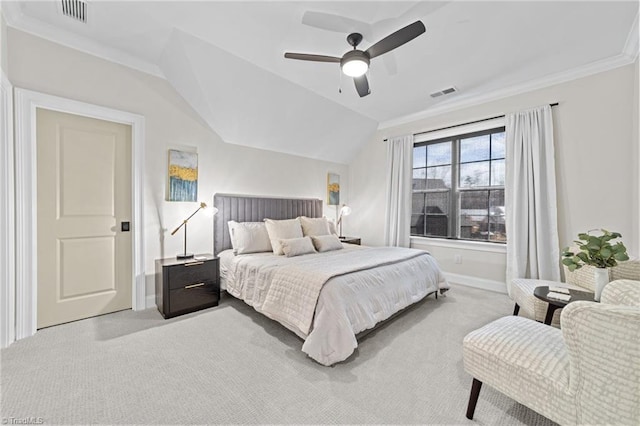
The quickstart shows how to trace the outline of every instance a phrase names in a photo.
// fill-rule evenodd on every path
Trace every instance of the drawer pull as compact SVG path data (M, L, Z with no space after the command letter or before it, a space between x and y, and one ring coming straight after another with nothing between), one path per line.
M186 267L200 265L204 264L205 263L201 261L199 262L195 262L185 263L184 266Z
M184 289L189 289L203 286L207 283L203 282L202 283L194 284L185 286Z

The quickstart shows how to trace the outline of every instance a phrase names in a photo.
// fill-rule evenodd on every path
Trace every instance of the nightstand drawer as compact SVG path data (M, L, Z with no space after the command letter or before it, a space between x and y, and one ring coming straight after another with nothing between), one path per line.
M196 261L186 263L183 265L175 265L169 268L169 290L184 288L191 285L197 285L209 281L214 277L216 277L215 266L214 262L210 261L203 262Z
M170 290L169 297L169 312L172 314L187 310L192 311L198 308L204 308L218 305L219 297L217 287L212 281L202 283L205 285L200 285L196 284L178 289Z
M361 245L361 239L358 237L339 237L340 241L344 243L352 244L357 245Z
M219 259L209 254L203 254L194 259L186 259L169 258L156 260L156 305L164 318L169 318L218 305L220 297L219 270Z

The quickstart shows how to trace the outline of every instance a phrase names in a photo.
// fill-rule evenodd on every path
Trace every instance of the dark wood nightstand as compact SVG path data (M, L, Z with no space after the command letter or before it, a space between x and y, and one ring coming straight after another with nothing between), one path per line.
M345 236L343 237L339 237L340 241L344 243L359 245L361 245L361 238L355 237L349 237Z
M156 260L156 306L165 319L207 308L217 306L220 299L219 268L219 259L209 254L205 254L186 259L169 258Z

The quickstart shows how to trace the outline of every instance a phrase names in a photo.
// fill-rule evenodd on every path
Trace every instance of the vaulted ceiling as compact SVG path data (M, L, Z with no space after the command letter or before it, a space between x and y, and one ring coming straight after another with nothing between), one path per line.
M538 1L488 2L482 1L402 2L216 1L204 2L168 1L117 2L87 1L86 24L62 15L61 1L3 2L3 10L9 25L167 79L225 142L239 144L347 164L378 128L445 109L506 90L531 87L537 82L561 80L563 76L574 76L632 62L638 53L638 1ZM387 54L372 60L369 75L371 94L360 99L350 78L340 74L339 64L288 60L282 56L285 51L341 56L351 48L345 40L349 32L361 32L365 37L360 47L364 49L394 31L419 19L428 28L425 34ZM429 94L453 86L458 92L433 99Z

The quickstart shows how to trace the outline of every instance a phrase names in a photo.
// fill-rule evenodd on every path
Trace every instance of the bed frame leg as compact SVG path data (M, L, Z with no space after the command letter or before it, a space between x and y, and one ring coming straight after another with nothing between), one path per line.
M466 416L468 419L472 420L475 411L476 405L478 399L482 384L482 382L474 378L473 379L472 386L468 406Z

